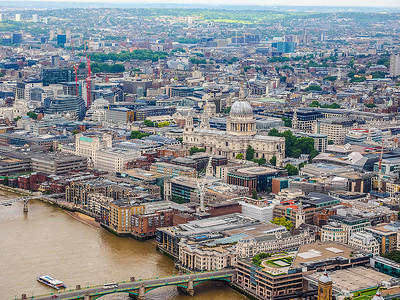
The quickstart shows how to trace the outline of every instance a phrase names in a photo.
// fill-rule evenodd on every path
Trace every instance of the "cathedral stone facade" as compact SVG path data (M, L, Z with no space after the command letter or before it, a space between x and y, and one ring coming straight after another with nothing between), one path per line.
M248 145L255 149L254 158L263 158L269 161L274 155L277 160L277 166L281 166L285 151L285 139L282 137L275 137L257 133L256 130L256 121L253 115L252 108L248 101L241 98L232 105L230 115L227 120L226 131L215 129L211 129L209 125L209 113L206 107L202 116L200 126L194 128L192 114L188 115L183 135L183 145L188 149L192 147L205 148L206 152L212 153L225 156L229 159L234 158L241 152L245 158L245 156Z

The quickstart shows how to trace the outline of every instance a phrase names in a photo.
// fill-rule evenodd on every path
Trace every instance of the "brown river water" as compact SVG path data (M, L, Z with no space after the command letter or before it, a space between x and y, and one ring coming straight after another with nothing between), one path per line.
M23 214L23 203L15 203L11 206L0 205L0 300L20 298L24 292L28 296L50 293L55 290L37 282L36 278L41 275L49 275L63 281L70 288L74 288L79 283L82 287L118 281L128 281L132 275L137 279L171 275L177 273L173 266L173 260L156 251L156 246L154 241L139 242L131 238L120 238L100 227L89 218L83 215L70 213L42 202L35 200L29 202L29 213ZM209 282L196 286L194 298L183 294L173 287L167 287L156 289L146 294L146 299L153 300L176 299L209 300L224 299L241 300L248 299L221 282ZM105 296L100 299L106 300L129 300L129 295L120 293ZM0 202L18 196L0 190Z

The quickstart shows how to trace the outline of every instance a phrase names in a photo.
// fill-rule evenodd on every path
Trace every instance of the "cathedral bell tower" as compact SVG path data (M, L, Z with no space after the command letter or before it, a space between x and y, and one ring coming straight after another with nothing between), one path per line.
M317 299L320 300L332 300L332 280L328 274L326 268L322 276L319 278L318 283L318 294Z
M305 212L303 211L303 207L301 201L298 206L298 210L296 216L295 228L299 228L301 225L305 223Z

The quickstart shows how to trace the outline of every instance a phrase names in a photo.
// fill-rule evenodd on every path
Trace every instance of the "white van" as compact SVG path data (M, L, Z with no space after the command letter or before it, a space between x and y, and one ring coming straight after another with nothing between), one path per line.
M109 289L118 288L118 283L108 283L103 285L103 289Z

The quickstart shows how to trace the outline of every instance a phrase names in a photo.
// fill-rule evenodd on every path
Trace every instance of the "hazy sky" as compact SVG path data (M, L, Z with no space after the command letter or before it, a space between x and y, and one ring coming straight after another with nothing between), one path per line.
M342 6L387 7L400 7L400 0L324 0L245 0L247 1L239 0L144 0L140 1L120 0L68 0L64 1L54 0L39 0L37 1L60 2L86 2L109 3L132 4L137 3L142 4L149 3L168 3L191 4L207 4L216 5L220 4L231 5L272 5L279 6L283 5L304 6ZM27 0L31 2L35 0Z

